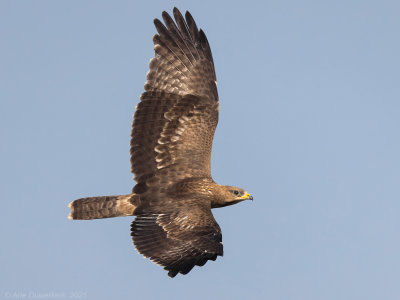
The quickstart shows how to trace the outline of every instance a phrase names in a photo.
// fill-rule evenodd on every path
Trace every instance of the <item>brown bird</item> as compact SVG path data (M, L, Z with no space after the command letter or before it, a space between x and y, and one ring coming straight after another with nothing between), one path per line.
M131 236L138 252L160 265L173 277L178 273L187 274L195 265L202 266L209 260L215 260L218 255L223 256L223 249L221 229L212 215L211 209L231 205L247 199L253 200L252 196L241 188L216 184L211 177L211 151L213 138L218 120L219 104L215 71L210 47L204 32L198 29L194 20L189 11L183 17L178 9L174 8L173 12L175 23L167 11L162 13L164 24L156 18L154 23L158 33L153 36L155 56L149 63L149 70L143 93L137 106L132 127L130 148L132 172L137 183L130 194L125 195L92 197L79 199L70 203L71 212L68 218L80 220L84 220L126 216L136 216L131 226Z

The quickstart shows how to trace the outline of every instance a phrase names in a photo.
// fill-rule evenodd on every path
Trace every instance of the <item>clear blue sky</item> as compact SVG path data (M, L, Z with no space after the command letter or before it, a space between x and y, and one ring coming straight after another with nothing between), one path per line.
M0 1L0 69L1 197L0 298L11 299L23 295L40 298L52 293L55 299L70 299L80 295L84 299L297 299L400 299L400 17L400 1L139 1L66 1L4 1ZM215 60L221 104L220 117L213 148L213 177L219 183L243 187L254 195L254 200L213 212L223 231L225 256L196 269L188 275L170 279L165 271L136 253L130 238L130 218L75 222L67 219L69 202L79 197L129 193L133 185L129 162L129 139L132 116L144 83L149 61L153 55L152 37L155 32L152 20L173 7L191 11L198 25L207 33Z

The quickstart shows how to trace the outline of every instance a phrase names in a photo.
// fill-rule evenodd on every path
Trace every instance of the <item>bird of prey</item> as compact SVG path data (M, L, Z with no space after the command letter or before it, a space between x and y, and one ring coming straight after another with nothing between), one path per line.
M210 47L204 32L198 29L192 15L187 11L184 18L178 9L174 7L173 12L175 22L167 12L162 13L164 24L156 18L154 23L158 33L153 36L155 55L150 62L143 93L137 106L132 126L130 149L131 159L131 169L137 182L130 194L122 195L81 198L70 203L71 212L69 218L76 220L84 220L126 216L136 216L131 226L131 235L137 251L154 262L164 267L170 277L175 277L178 273L187 274L195 265L202 266L208 261L223 255L223 247L221 230L210 209L235 204L244 200L253 200L252 196L241 188L216 184L212 179L210 162L213 137L218 121L219 100L217 90L216 76Z

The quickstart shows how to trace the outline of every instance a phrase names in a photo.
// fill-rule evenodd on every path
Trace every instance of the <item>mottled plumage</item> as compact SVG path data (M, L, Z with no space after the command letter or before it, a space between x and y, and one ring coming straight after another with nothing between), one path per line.
M178 9L174 8L174 21L168 13L162 12L164 24L156 18L154 22L158 33L153 37L155 56L150 62L145 85L145 91L141 96L134 115L131 138L131 169L137 182L131 194L125 195L84 198L76 200L70 204L71 210L70 219L94 219L132 215L136 217L131 226L131 233L134 245L139 252L167 270L172 278L178 273L186 274L196 265L200 266L223 255L222 237L221 230L210 209L230 205L253 197L240 188L219 185L214 182L211 176L211 153L213 137L218 121L218 97L215 72L211 50L204 32L198 29L189 11L184 19Z

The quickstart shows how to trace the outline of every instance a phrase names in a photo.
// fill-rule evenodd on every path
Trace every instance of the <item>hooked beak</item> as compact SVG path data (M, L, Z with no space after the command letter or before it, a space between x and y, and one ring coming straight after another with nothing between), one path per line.
M253 202L253 196L248 193L244 194L241 198L243 200L252 200Z

